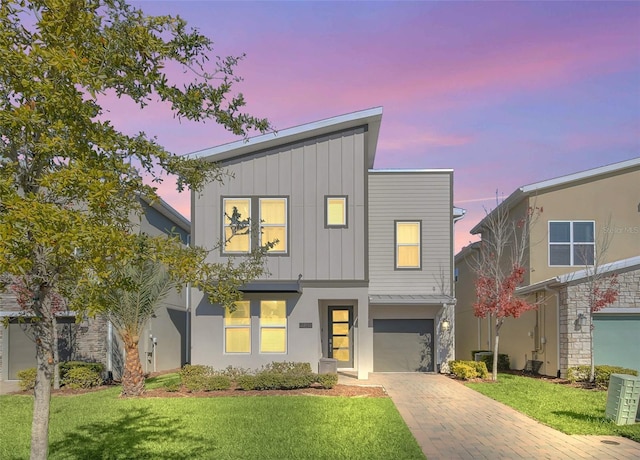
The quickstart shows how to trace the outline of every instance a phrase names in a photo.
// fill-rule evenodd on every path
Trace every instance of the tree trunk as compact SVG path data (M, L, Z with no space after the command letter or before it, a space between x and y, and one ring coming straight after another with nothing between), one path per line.
M55 316L53 318L53 327L52 331L53 335L53 346L54 344L53 353L54 364L53 375L53 388L57 390L60 389L60 381L59 358L58 335L58 325Z
M139 352L138 343L139 337L128 334L123 334L123 340L125 347L125 364L124 373L122 381L122 391L121 395L126 397L131 396L139 396L143 393L145 380L139 356Z
M54 325L53 320L44 318L35 324L36 332L36 354L37 360L36 375L36 379L34 391L34 403L31 436L31 460L46 460L48 455L48 433L52 380L54 365L52 328Z
M590 370L589 381L594 384L595 381L595 364L593 346L593 332L594 328L593 321L593 316L591 313L589 316L589 336L590 344L589 342L590 358Z
M499 334L497 330L496 332L495 341L493 354L492 373L492 379L493 381L497 381L497 370L498 358L499 338Z

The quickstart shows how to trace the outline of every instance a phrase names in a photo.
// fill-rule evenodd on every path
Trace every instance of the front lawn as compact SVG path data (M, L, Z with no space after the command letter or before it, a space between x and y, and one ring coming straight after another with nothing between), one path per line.
M421 450L389 398L340 398L305 396L269 396L198 398L188 397L123 399L118 397L120 388L114 388L81 395L53 397L50 430L50 459L177 459L181 458L218 459L306 459L338 458L361 459L425 459ZM32 397L24 395L0 396L0 459L28 459L32 401Z
M607 391L587 390L549 382L543 380L507 374L499 374L498 382L478 383L468 383L467 386L491 398L501 402L551 427L568 434L593 435L608 435L623 436L640 442L640 424L618 426L604 417L607 397Z

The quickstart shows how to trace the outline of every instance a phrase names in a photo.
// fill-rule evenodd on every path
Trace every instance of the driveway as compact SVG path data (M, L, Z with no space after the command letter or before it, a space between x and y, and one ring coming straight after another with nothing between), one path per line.
M526 416L506 406L478 393L447 377L441 375L406 373L391 374L373 373L368 380L359 381L341 377L341 383L381 384L385 388L429 460L444 459L577 459L640 459L640 444L625 438L609 436L583 436L567 435L541 424Z

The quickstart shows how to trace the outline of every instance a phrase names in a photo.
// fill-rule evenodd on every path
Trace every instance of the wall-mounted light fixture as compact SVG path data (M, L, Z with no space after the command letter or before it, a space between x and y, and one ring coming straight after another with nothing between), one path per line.
M583 313L579 313L574 323L576 330L581 330L582 328L586 323L586 317Z
M450 327L450 324L448 320L443 320L441 323L441 329L444 331L448 331Z

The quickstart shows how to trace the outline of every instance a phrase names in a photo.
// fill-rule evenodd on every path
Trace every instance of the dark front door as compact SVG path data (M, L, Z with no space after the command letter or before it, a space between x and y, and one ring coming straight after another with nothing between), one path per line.
M347 306L345 307L329 307L329 321L328 356L337 360L337 368L353 368L353 307Z

